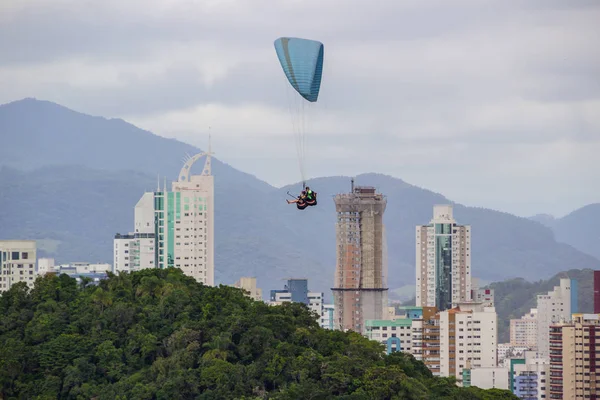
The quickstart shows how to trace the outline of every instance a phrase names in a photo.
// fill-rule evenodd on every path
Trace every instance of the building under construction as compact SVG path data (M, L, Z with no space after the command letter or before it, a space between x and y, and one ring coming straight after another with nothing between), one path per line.
M363 333L365 319L384 319L384 310L387 306L387 253L383 215L388 201L372 187L355 187L352 179L351 193L335 195L337 218L336 228L337 260L333 291L335 310L335 328Z

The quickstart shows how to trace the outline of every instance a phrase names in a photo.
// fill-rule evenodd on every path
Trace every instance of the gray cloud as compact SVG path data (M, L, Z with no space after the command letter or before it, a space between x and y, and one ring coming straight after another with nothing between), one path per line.
M600 150L600 54L593 43L599 35L600 5L597 1L522 0L382 0L375 3L330 1L277 2L265 0L247 1L103 1L93 6L72 0L9 2L0 18L0 103L30 96L51 100L87 113L124 118L154 132L205 146L198 132L212 124L221 159L279 185L298 179L287 103L289 91L273 50L273 39L285 35L322 39L326 49L324 79L311 130L308 168L313 176L380 171L434 189L456 200L523 214L542 212L564 213L587 202L600 201L600 192L593 183L600 180L592 149Z

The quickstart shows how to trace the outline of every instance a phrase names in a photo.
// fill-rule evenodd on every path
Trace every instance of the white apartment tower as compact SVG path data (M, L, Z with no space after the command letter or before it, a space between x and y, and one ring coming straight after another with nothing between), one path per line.
M158 187L156 191L145 193L135 207L135 233L131 234L132 238L125 238L124 242L117 242L115 237L115 268L125 264L124 260L117 260L116 245L126 247L127 240L152 239L154 243L139 244L141 259L143 246L153 247L153 262L140 262L140 269L151 265L157 268L180 268L185 274L194 278L199 282L212 286L214 285L214 178L211 172L211 151L209 143L209 151L200 153L188 158L180 172L178 180L172 183L171 191L167 191L166 182L162 190ZM190 175L190 171L194 163L206 155L204 167L201 175Z
M537 295L537 350L539 358L549 358L549 327L554 324L564 321L571 321L572 310L576 309L576 304L572 304L572 280L568 278L560 278L560 286L555 286L553 290L546 295Z
M32 240L2 240L0 243L0 293L7 291L15 284L21 282L25 282L32 289L36 278L36 263L37 257L36 242Z
M434 205L433 218L428 225L416 226L416 306L425 307L436 307L440 311L448 310L456 307L459 302L471 301L471 229L469 225L458 225L453 217L453 209L451 205Z

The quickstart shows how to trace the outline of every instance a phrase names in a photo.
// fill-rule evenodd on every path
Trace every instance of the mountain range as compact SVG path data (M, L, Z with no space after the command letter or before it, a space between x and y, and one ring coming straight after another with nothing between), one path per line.
M58 263L81 261L112 263L112 241L115 233L126 233L133 229L133 209L143 192L156 189L158 175L176 179L185 155L199 153L200 149L173 139L166 139L138 128L122 120L85 115L50 102L33 99L25 99L0 106L0 239L37 239L41 256L54 257ZM270 289L283 288L285 278L308 277L310 290L323 291L329 299L335 268L335 212L332 196L350 190L350 177L325 177L311 180L307 183L319 193L319 205L301 212L286 203L287 191L296 192L301 188L299 182L279 189L213 158L212 168L215 179L215 272L217 282L231 284L242 276L255 276L265 295ZM546 278L566 269L600 269L599 257L583 238L589 234L587 221L599 221L600 205L594 204L572 213L576 218L566 218L558 233L555 219L550 227L535 218L528 219L489 209L463 206L433 192L386 175L368 173L355 177L356 184L373 186L387 197L386 224L389 267L389 287L393 289L414 285L415 256L414 225L429 223L435 204L452 204L457 223L472 225L472 274L488 282L520 277L530 280Z
M581 251L600 259L600 246L597 245L600 243L600 232L597 227L600 217L600 203L593 203L578 209L561 218L556 218L552 215L542 214L537 215L529 218L548 227L553 231L557 240L571 245Z

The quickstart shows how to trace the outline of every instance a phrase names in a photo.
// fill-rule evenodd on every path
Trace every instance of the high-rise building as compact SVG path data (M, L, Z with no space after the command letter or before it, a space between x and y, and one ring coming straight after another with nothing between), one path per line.
M594 271L594 303L594 313L599 314L600 314L600 270L595 270L597 271Z
M510 345L515 347L524 346L531 349L537 349L538 330L537 309L530 309L530 312L524 315L519 319L510 319Z
M134 240L138 238L150 239L154 235L154 256L153 267L161 268L178 267L186 274L207 285L214 285L214 178L211 173L211 150L207 151L188 158L180 172L178 180L172 183L171 191L167 191L166 182L162 190L158 187L156 191L145 193L135 207L135 227ZM206 155L204 167L201 175L190 175L190 171L194 163ZM125 259L115 261L115 265L125 268ZM140 269L151 263L142 262L140 252ZM125 242L117 244L125 246Z
M567 321L571 319L572 311L572 306L577 304L576 299L573 303L572 291L572 280L568 278L560 278L560 286L555 286L553 290L544 295L537 295L537 351L540 358L549 358L549 326L560 321Z
M413 319L411 337L412 353L415 358L425 364L434 376L440 376L440 319L435 307L422 307L422 314Z
M248 292L248 296L253 299L257 301L262 301L262 289L257 287L257 281L255 277L241 277L233 286L244 290Z
M469 225L458 225L453 217L453 209L451 205L435 205L433 212L433 218L428 225L416 226L416 305L435 307L442 311L456 307L458 303L471 300L471 229Z
M598 348L596 344L600 339L600 314L574 314L571 321L566 321L552 325L549 329L550 363L550 389L548 399L597 399L600 395L600 379L596 371L600 370L600 359L597 355Z
M480 303L459 303L459 307L439 313L440 339L439 345L440 351L440 375L445 377L450 376L455 376L459 382L463 380L463 369L490 368L497 368L497 315L494 307L488 307Z
M387 266L385 229L383 218L387 202L386 198L372 187L355 187L352 179L351 193L337 194L334 200L337 214L336 233L337 250L333 292L335 311L335 329L352 330L364 334L364 321L369 319L376 320L383 319L387 305Z
M0 293L4 292L10 289L12 285L21 282L25 282L29 288L33 288L36 277L36 267L37 253L36 242L32 240L0 240Z

